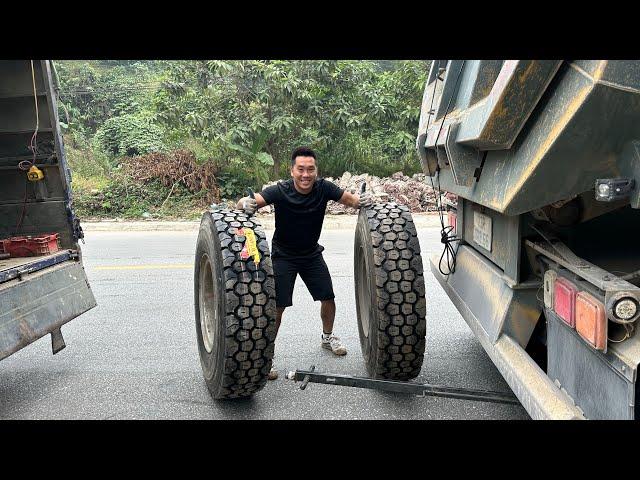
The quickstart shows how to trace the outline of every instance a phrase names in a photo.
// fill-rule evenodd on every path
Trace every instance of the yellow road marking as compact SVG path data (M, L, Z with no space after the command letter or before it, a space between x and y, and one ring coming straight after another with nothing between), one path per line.
M188 268L192 268L195 266L191 263L187 264L159 264L137 265L102 266L98 266L93 269L97 270L132 270L155 269L173 269Z

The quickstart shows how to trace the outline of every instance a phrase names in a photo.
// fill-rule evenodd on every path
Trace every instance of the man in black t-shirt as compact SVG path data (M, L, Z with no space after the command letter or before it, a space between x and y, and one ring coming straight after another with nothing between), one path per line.
M354 208L370 206L373 202L373 198L368 192L361 196L353 194L322 178L317 178L316 153L308 147L299 147L293 151L291 159L291 179L266 188L253 199L246 197L239 201L237 207L252 215L257 209L269 204L275 204L275 230L272 241L272 259L275 279L276 299L276 332L278 331L285 308L292 305L292 296L297 275L299 274L309 290L314 300L321 301L321 316L323 328L321 346L338 355L345 355L347 351L340 339L332 334L335 315L335 305L331 277L322 255L324 248L318 244L324 218L327 202L332 200ZM274 367L269 375L269 379L277 379L277 371Z

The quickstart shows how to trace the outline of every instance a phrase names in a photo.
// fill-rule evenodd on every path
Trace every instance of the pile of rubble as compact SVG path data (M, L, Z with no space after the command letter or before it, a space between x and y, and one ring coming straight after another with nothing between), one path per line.
M359 193L362 184L366 182L366 190L372 193L378 202L393 202L408 206L412 212L422 212L437 211L436 195L427 176L419 173L409 177L400 172L396 172L390 177L381 178L367 174L353 175L349 172L345 172L341 177L334 179L329 176L325 179L333 182L342 188L353 193ZM357 210L332 201L327 204L327 214L356 214ZM442 193L447 198L442 202L455 205L456 201L455 195L448 193ZM268 214L273 212L273 206L270 205L260 209L259 213ZM263 186L263 190L268 186L278 183L272 182Z

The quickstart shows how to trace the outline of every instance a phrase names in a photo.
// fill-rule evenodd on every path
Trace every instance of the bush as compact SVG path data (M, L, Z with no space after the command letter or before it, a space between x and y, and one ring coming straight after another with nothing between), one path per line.
M262 185L256 185L255 180L248 175L247 172L238 168L226 170L218 177L220 195L221 199L236 199L245 196L247 187L251 187L255 191L259 191L262 189Z
M146 213L157 218L197 218L202 214L204 201L202 193L193 194L181 185L176 186L169 196L170 189L166 187L157 179L143 184L123 174L113 176L102 189L83 193L74 197L74 208L77 215L81 218L93 217L104 218L139 218Z
M84 142L82 138L77 138L77 135L66 135L64 138L65 152L67 161L73 173L73 178L98 178L107 177L112 169L108 159L105 155L90 148Z
M219 191L216 181L217 167L214 162L210 161L199 164L193 152L186 150L176 150L167 154L163 153L151 153L147 155L121 159L122 172L144 184L158 182L166 188L170 188L169 195L178 187L182 185L187 193L197 194L201 200L207 204L216 203L219 199Z
M98 129L94 138L95 144L98 149L112 156L128 156L141 155L153 152L157 152L163 149L162 139L163 135L163 130L158 126L152 123L150 119L144 116L137 114L127 114L115 117L109 119Z

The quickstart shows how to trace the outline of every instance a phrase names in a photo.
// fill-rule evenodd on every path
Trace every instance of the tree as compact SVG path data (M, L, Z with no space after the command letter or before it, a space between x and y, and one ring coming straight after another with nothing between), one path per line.
M339 170L349 165L354 169L391 161L391 157L406 156L417 130L420 100L428 65L424 62L396 62L398 68L381 70L376 62L368 61L217 61L173 62L155 103L157 117L171 129L180 130L185 137L192 136L216 146L215 152L225 164L239 160L252 164L258 161L264 168L272 164L271 179L286 174L285 160L296 145L307 144L318 149L322 159L321 168L325 173L340 174Z
M55 67L60 86L61 119L70 130L80 133L87 138L93 136L97 130L107 119L121 115L138 113L148 109L154 90L160 87L158 75L164 68L164 62L150 61L101 61L55 61Z
M124 115L113 117L107 120L99 127L94 138L96 144L101 151L114 157L140 155L148 153L161 151L163 147L161 140L163 136L162 128L152 123L150 119L138 114L124 114Z
M258 189L269 180L288 176L289 154L296 146L309 145L318 152L320 175L336 177L348 170L354 173L366 172L381 176L401 170L409 174L420 169L414 148L423 88L429 66L427 61L299 61L274 60L212 61L124 61L100 60L55 62L60 82L60 115L75 148L88 149L93 145L113 156L186 148L193 152L198 162L215 162L221 189L226 196L238 195L248 184Z

